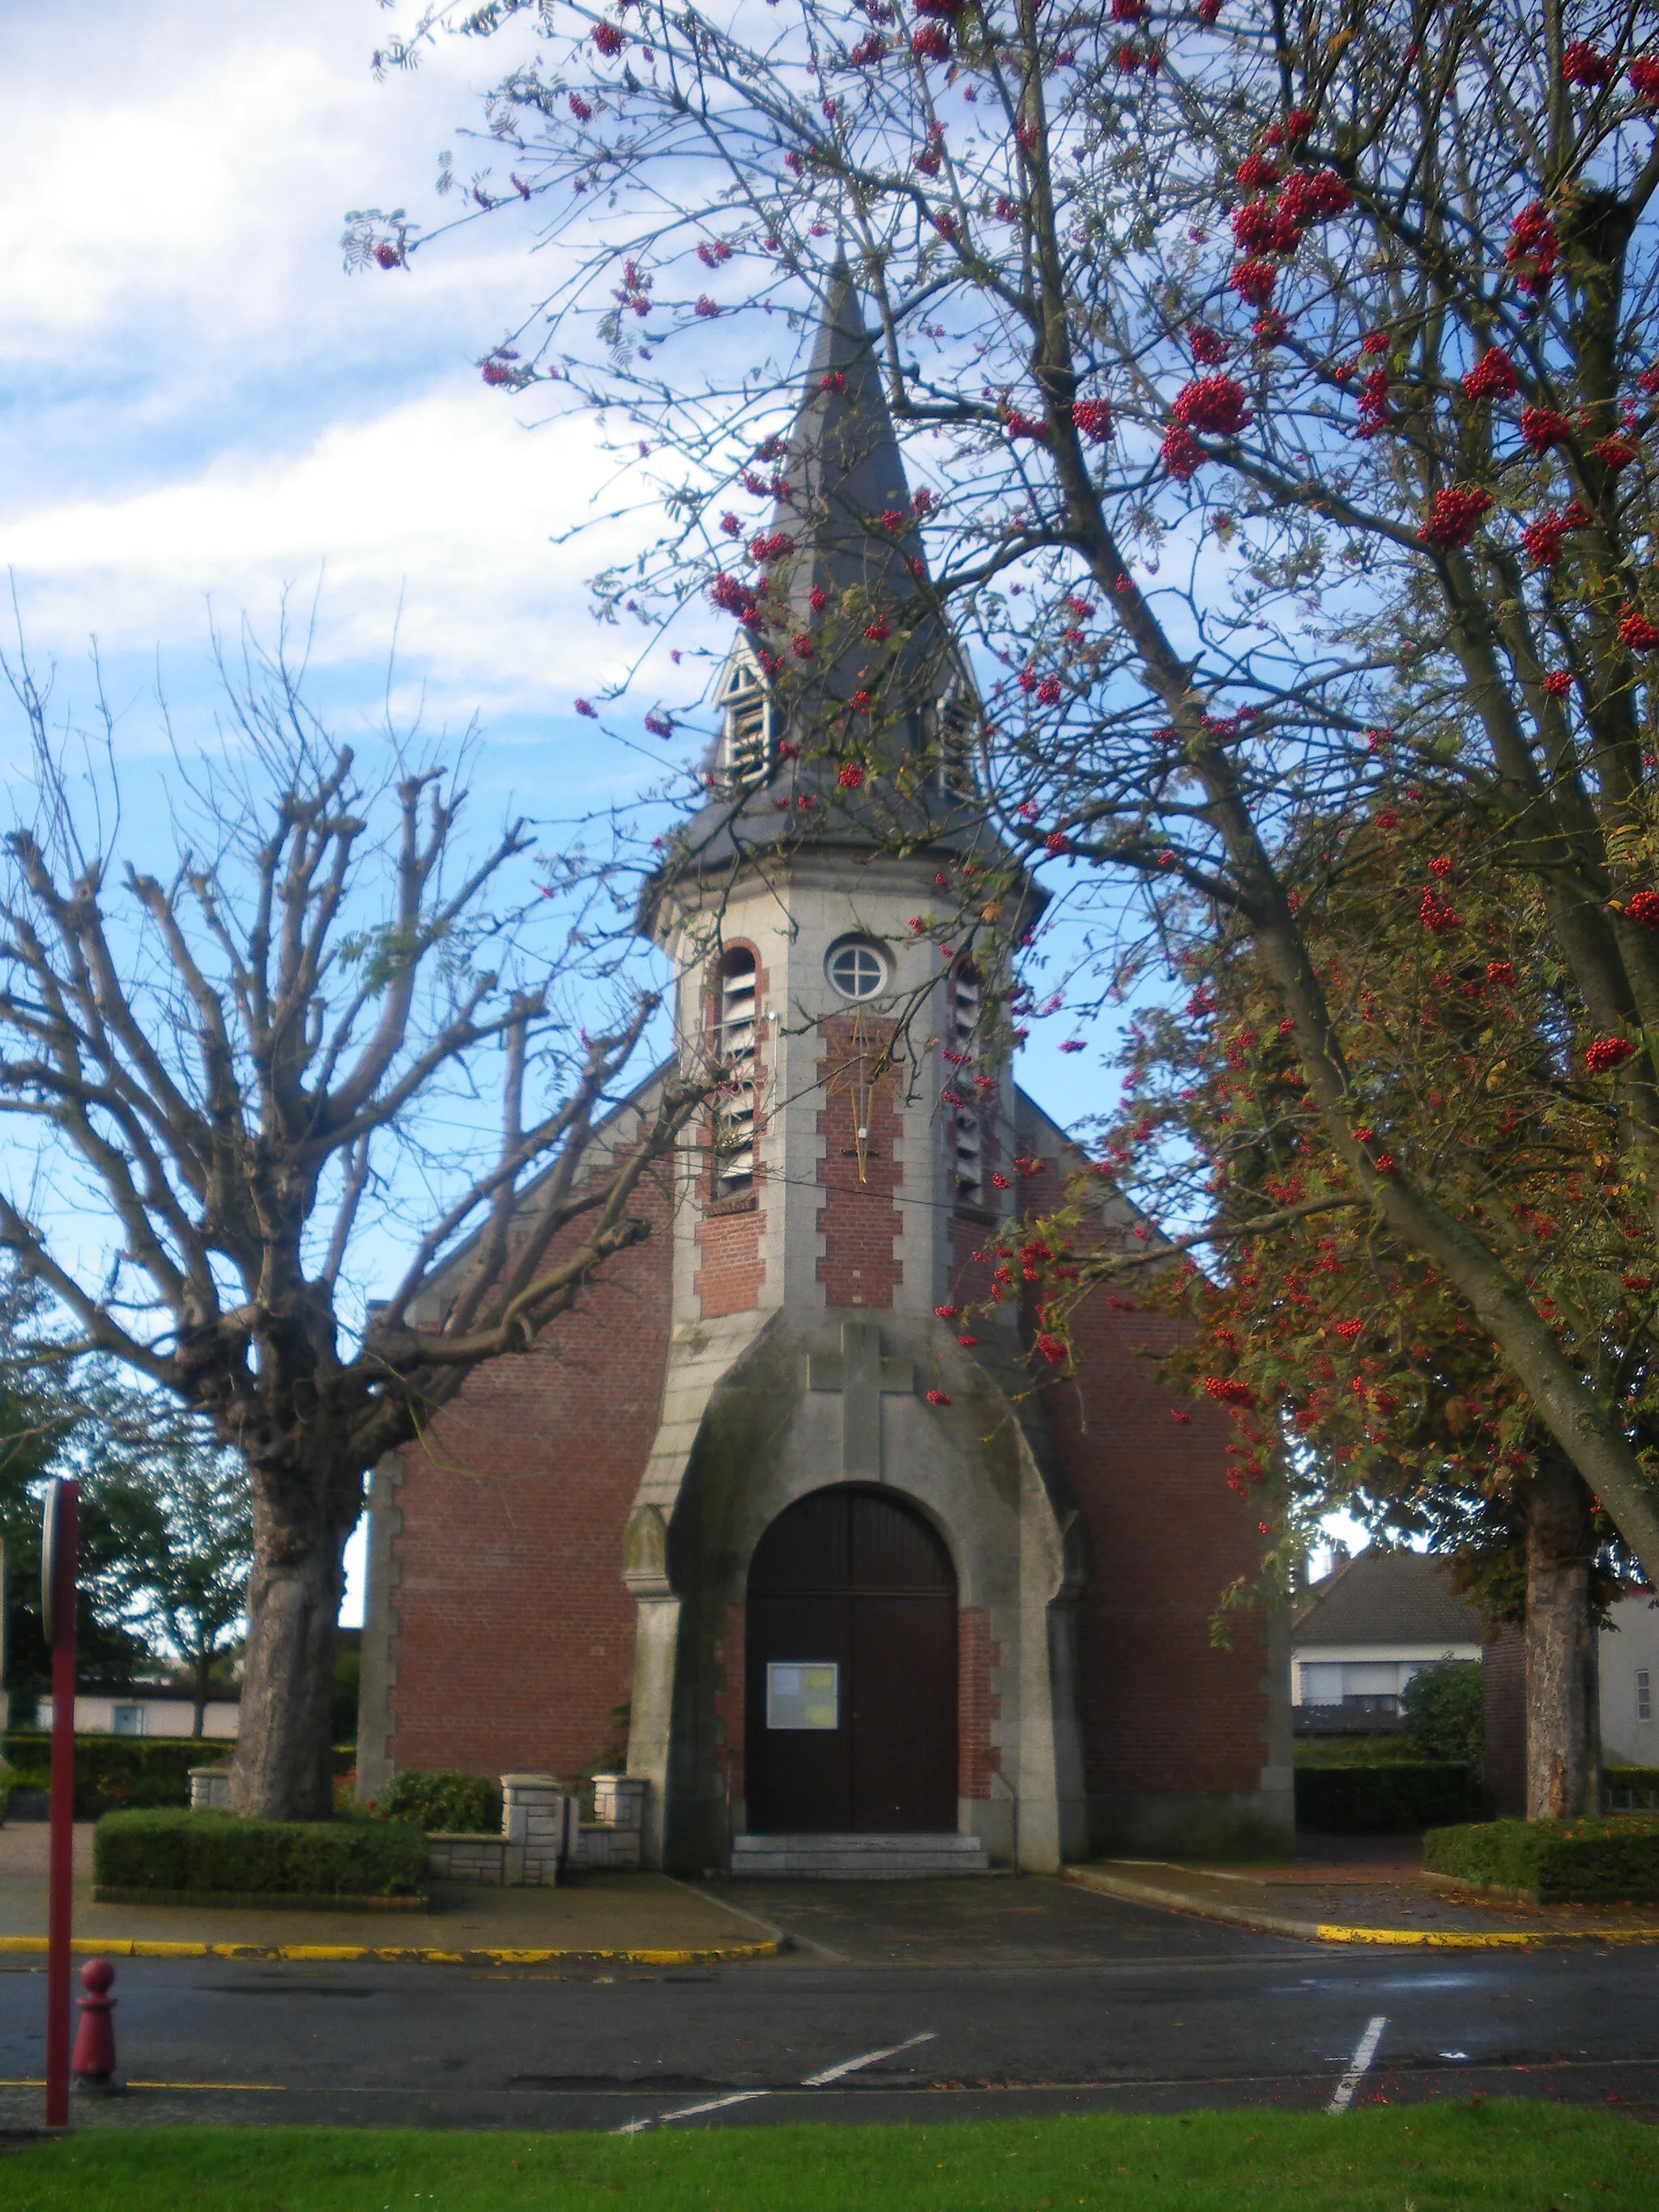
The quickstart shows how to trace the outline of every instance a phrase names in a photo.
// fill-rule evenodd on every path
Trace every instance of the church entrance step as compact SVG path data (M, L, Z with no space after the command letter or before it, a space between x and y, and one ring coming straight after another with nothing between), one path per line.
M742 1834L732 1838L731 1871L733 1876L774 1878L866 1879L988 1874L992 1870L987 1850L978 1837L957 1833Z

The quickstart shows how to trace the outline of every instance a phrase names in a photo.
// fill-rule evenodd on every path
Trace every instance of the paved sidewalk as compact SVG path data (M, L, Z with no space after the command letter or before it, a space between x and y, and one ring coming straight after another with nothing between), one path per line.
M716 1963L775 1955L781 1940L763 1919L659 1874L586 1874L552 1890L487 1888L434 1883L432 1911L380 1912L297 1908L243 1909L99 1905L91 1901L92 1824L76 1824L75 1933L76 1952L133 1956L199 1956L541 1965L565 1957L608 1959L644 1965ZM0 1826L0 1954L43 1950L46 1924L47 1825L28 1821Z
M1423 1875L1416 1838L1302 1838L1294 1863L1232 1866L1121 1858L1098 1859L1066 1869L1068 1881L1125 1901L1171 1908L1236 1924L1328 1943L1382 1944L1466 1948L1504 1948L1565 1942L1659 1942L1659 1903L1533 1906L1464 1896Z

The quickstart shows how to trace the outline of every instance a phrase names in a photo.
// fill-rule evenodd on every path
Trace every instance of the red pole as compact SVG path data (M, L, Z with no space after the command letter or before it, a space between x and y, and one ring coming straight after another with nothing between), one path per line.
M76 1674L76 1589L79 1482L58 1480L47 1495L43 1562L43 1589L52 1646L53 1710L51 1779L50 1877L48 1933L46 2123L49 2128L66 2128L69 2119Z

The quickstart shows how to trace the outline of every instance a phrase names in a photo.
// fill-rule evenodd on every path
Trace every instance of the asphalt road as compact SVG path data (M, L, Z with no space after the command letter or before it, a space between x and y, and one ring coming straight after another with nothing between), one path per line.
M1515 2094L1607 2102L1659 2119L1659 1948L1577 1946L1525 1954L1338 1951L1133 1907L1047 1881L760 1887L740 1894L797 1939L786 1958L718 1970L539 1970L132 1960L118 1965L118 2053L134 2088L124 2100L83 2100L76 2116L94 2124L208 2121L614 2130L817 2119L918 2122L1018 2112L1233 2106L1328 2106L1346 2081L1352 2101ZM37 2119L40 2066L44 1978L36 1961L0 1966L0 2127Z

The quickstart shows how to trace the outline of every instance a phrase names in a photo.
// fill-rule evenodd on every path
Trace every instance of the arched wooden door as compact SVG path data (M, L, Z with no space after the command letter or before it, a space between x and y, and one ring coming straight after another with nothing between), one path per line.
M750 1565L747 1600L745 1779L749 1830L761 1833L950 1832L957 1826L957 1587L952 1563L939 1537L919 1513L882 1490L842 1485L811 1494L782 1513L763 1536Z

